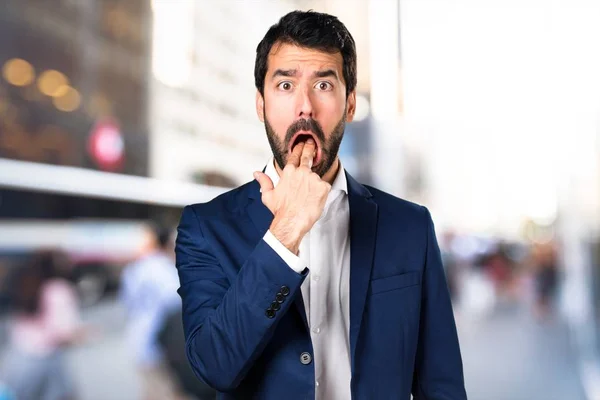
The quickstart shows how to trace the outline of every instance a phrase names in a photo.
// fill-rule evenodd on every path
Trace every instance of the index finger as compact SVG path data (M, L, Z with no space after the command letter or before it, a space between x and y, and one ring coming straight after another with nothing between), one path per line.
M304 143L300 143L294 147L288 159L287 165L288 164L290 164L296 167L300 166L300 161L302 153L304 147Z
M313 167L312 166L314 155L316 145L313 139L310 139L305 142L305 144L301 154L301 160L300 162L302 166L305 166L309 168L309 169Z

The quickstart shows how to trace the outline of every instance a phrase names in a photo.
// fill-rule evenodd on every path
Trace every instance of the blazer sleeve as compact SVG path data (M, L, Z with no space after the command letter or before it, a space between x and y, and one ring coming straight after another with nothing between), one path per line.
M201 380L219 391L226 392L235 389L244 377L253 363L260 355L271 337L278 322L288 309L307 274L307 269L300 274L291 269L264 239L260 241L240 268L236 279L231 281L224 273L201 229L201 222L192 206L185 206L178 226L175 252L180 284L178 291L182 299L183 317L187 356L194 372ZM273 301L280 305L271 308ZM277 297L282 303L277 303Z
M426 214L427 224L427 243L425 264L423 274L423 282L420 324L420 328L412 392L415 400L458 400L467 399L464 383L463 368L457 332L449 293L442 263L440 251L435 234L434 225L429 211L423 206Z

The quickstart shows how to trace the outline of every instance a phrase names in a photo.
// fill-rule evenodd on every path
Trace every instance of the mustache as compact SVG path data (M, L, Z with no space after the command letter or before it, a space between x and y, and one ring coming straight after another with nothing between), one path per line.
M299 131L308 131L313 133L321 143L325 143L325 136L323 131L320 125L315 119L310 118L308 119L300 119L291 124L286 133L285 140L286 147L292 139L295 134Z

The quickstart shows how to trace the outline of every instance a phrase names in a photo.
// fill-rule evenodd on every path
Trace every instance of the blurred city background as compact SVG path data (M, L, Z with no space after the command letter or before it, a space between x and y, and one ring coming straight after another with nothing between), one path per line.
M434 217L456 315L470 400L600 400L600 14L600 1L578 0L0 0L0 372L0 398L9 399L12 384L40 399L54 399L74 388L80 400L212 398L209 390L195 383L177 350L181 347L172 251L174 231L184 204L207 201L223 191L251 180L252 172L263 167L271 154L263 127L255 115L253 70L256 46L271 25L289 10L312 9L337 15L355 37L358 54L357 120L348 125L340 152L344 167L359 180L429 207Z

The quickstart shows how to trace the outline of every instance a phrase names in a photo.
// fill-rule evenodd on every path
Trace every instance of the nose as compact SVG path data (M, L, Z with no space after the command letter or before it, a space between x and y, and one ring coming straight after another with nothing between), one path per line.
M298 91L298 97L297 116L301 118L313 118L314 109L313 104L309 90L306 89Z

